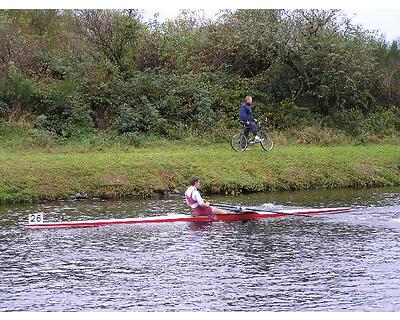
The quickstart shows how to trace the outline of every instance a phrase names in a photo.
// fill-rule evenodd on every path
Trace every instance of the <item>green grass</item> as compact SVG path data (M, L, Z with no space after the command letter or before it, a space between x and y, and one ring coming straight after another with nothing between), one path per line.
M159 140L139 148L108 148L93 150L71 146L50 148L38 148L33 151L27 151L17 148L13 150L6 148L0 149L0 203L27 202L70 197L79 193L92 197L150 196L156 193L183 192L187 186L188 181L193 174L202 177L204 193L231 193L326 188L384 186L400 185L400 145L342 146L329 146L279 145L271 152L265 152L258 146L254 146L250 151L238 153L231 150L228 143L198 145L182 142L177 143Z

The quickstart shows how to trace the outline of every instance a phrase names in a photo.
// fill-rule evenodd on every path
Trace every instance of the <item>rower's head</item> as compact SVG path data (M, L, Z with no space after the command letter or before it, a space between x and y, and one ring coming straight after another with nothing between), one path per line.
M251 105L253 100L252 96L246 96L245 101L246 103L247 101L247 104Z
M193 176L190 180L190 185L191 185L197 188L200 186L200 178L196 176Z

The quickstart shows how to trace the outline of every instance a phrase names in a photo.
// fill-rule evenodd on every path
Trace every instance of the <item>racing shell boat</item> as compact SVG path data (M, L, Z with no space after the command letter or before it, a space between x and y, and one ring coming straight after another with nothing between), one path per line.
M331 208L308 208L279 210L265 209L258 207L240 207L221 204L222 205L215 204L214 206L222 208L230 212L226 214L207 216L194 216L186 214L175 214L160 216L142 217L119 219L91 220L84 220L60 222L43 222L43 213L29 214L29 223L24 226L30 229L55 228L90 227L96 227L110 225L136 224L151 223L193 222L233 221L238 220L251 220L291 216L303 216L345 212L352 209L347 207Z

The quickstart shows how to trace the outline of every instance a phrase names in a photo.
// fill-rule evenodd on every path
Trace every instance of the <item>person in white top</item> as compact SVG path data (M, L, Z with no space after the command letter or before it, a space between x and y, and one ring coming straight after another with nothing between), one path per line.
M202 216L222 214L226 214L226 211L211 206L209 202L205 202L198 190L200 186L201 182L199 177L195 176L191 178L190 183L191 185L186 189L185 196L186 202L193 210L194 216Z

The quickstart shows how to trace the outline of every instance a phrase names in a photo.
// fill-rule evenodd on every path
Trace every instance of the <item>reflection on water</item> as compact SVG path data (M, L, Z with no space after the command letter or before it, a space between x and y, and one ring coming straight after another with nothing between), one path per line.
M289 192L246 195L234 197L214 197L211 201L247 205L270 203L284 207L351 206L355 208L353 212L313 217L292 217L250 221L200 223L175 223L111 226L95 228L54 230L26 230L23 227L30 212L44 212L48 221L107 218L119 218L189 212L181 197L162 199L105 201L64 201L31 205L0 206L0 311L249 311L400 311L400 255L399 251L400 215L400 188L383 189Z

